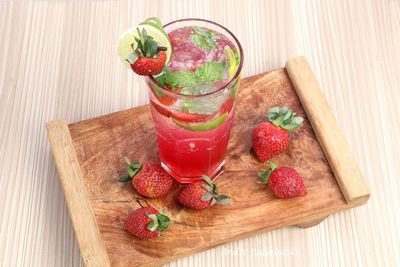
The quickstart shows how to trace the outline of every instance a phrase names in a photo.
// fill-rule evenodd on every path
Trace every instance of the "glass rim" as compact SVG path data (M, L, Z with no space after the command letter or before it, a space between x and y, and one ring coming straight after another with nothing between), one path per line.
M158 86L158 90L159 89L164 93L166 93L178 97L182 97L197 98L212 95L221 91L229 87L238 79L242 69L243 63L243 50L241 45L239 41L235 35L231 31L225 27L215 22L209 20L198 18L187 18L183 19L175 20L164 25L166 27L176 23L184 22L189 21L199 21L209 23L221 28L227 32L235 41L239 51L240 57L240 61L239 66L236 71L235 74L228 82L214 90L205 94L197 95L187 95L175 92L170 90L166 87L158 82L154 77L155 76L149 75L148 77L151 81L153 83Z

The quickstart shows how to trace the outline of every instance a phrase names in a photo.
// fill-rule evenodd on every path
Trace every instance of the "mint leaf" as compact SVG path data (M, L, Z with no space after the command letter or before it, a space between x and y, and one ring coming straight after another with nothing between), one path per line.
M156 81L160 83L161 85L166 86L166 81L167 77L171 74L171 72L169 68L170 67L165 66L160 74L155 77Z
M180 93L184 95L192 95L193 93L192 89L187 87L185 87L181 89Z
M187 70L180 70L182 71L173 72L166 76L165 83L169 85L174 88L178 87L178 86L182 87L183 86L192 86L196 84L197 83L197 79L195 73Z
M165 66L162 72L157 76L155 78L160 84L164 86L168 85L172 87L172 88L195 85L197 83L197 79L194 73L195 72L187 71L189 70L184 70L173 72L168 68L170 67Z
M194 43L199 47L203 49L208 50L210 51L216 47L218 38L217 34L211 31L208 31L203 28L199 27L193 27L191 34L191 38Z
M169 85L174 88L179 87L196 86L200 85L214 82L222 79L225 70L226 64L223 62L210 61L200 66L195 72L184 70L173 72L166 66L164 68L162 72L154 78L163 86Z
M200 83L211 83L222 79L223 74L225 69L225 63L223 62L220 63L215 61L211 61L204 64L198 68L195 72L196 76Z

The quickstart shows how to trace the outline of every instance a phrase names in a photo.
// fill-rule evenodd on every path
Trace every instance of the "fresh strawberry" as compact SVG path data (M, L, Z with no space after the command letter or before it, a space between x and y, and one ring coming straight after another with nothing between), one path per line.
M279 198L287 198L302 197L307 194L307 190L302 179L296 170L292 168L283 166L278 168L273 162L269 163L270 169L261 171L259 174L259 177L262 183L267 183L268 188Z
M162 168L158 162L154 161L150 161L143 164L136 162L130 162L128 158L124 157L127 167L126 167L128 175L119 177L121 182L126 182L132 179L132 183L137 192L142 195L151 198L156 198L164 196L171 189L173 182L173 178Z
M206 176L203 176L203 179L194 182L188 185L180 191L177 197L178 202L183 205L190 208L197 210L205 209L209 206L213 205L217 202L221 204L229 204L229 197L219 194L216 186L210 178Z
M127 217L125 221L125 228L128 232L137 237L142 239L146 239L156 237L160 235L162 231L166 230L169 226L170 220L167 216L158 212L158 210L152 207L143 207L136 210Z
M290 137L288 132L301 127L303 121L303 117L296 116L296 113L287 107L274 107L269 110L267 120L269 121L260 124L253 130L252 139L253 149L259 161L265 162L266 161L281 153L287 149L289 143Z
M165 51L161 51L160 53L159 51L159 56L154 58L143 57L143 56L139 57L131 66L132 70L136 73L144 76L160 74L164 67L167 57L167 55Z
M164 67L167 58L166 47L158 46L157 42L150 36L149 36L144 28L141 33L138 29L138 34L139 38L135 37L137 43L137 47L129 60L132 70L136 73L140 75L155 75L161 73Z

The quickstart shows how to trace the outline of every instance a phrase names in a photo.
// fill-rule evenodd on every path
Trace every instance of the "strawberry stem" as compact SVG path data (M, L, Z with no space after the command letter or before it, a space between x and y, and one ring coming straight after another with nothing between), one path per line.
M147 218L148 217L153 220L148 224L147 229L153 232L153 231L157 230L159 231L158 234L160 235L162 231L166 230L168 227L171 221L169 217L159 212L160 213L154 214L147 214Z
M224 205L229 204L230 200L229 196L223 195L218 193L218 188L208 176L202 175L202 179L208 184L203 186L203 187L207 192L201 196L201 201L202 201L206 202L211 200L210 206L211 204L211 206L217 203Z
M127 165L131 165L131 162L127 156L124 156L123 158Z
M148 58L158 57L160 51L166 51L167 49L166 47L160 46L158 44L153 38L152 36L148 35L146 30L143 28L141 32L138 27L138 30L137 28L138 37L134 37L137 44L137 46L134 52L140 57L141 56Z
M140 162L136 161L132 163L127 156L124 156L123 158L126 164L126 169L127 175L120 176L119 180L121 181L119 182L127 182L131 180L140 170L142 165Z
M265 169L261 170L258 174L259 180L264 184L268 183L269 176L270 176L273 171L277 168L276 164L272 163L274 162L270 162L266 164L269 166L269 169Z

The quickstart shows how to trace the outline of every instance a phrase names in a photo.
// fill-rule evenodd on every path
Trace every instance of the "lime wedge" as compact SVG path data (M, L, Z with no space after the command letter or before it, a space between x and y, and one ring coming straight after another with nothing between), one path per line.
M229 79L232 79L234 76L236 72L240 62L240 58L236 56L232 49L228 46L225 46L224 51L224 57L227 63L228 67L228 71Z
M184 123L175 119L173 119L174 123L180 127L191 131L206 131L214 129L223 123L227 119L228 115L228 113L224 113L224 114L208 122L204 123L189 123L191 124Z
M149 25L154 27L158 29L166 35L167 35L159 18L155 17L152 17L147 19L143 22L139 24L142 25Z
M167 48L167 61L168 63L170 58L172 49L171 44L168 37L163 30L161 25L161 30L154 25L142 24L132 28L128 30L123 34L121 36L118 43L118 53L120 58L126 66L130 68L130 63L128 62L128 58L131 58L137 46L137 43L134 37L138 37L138 28L140 32L145 29L148 35L152 37L159 45Z

